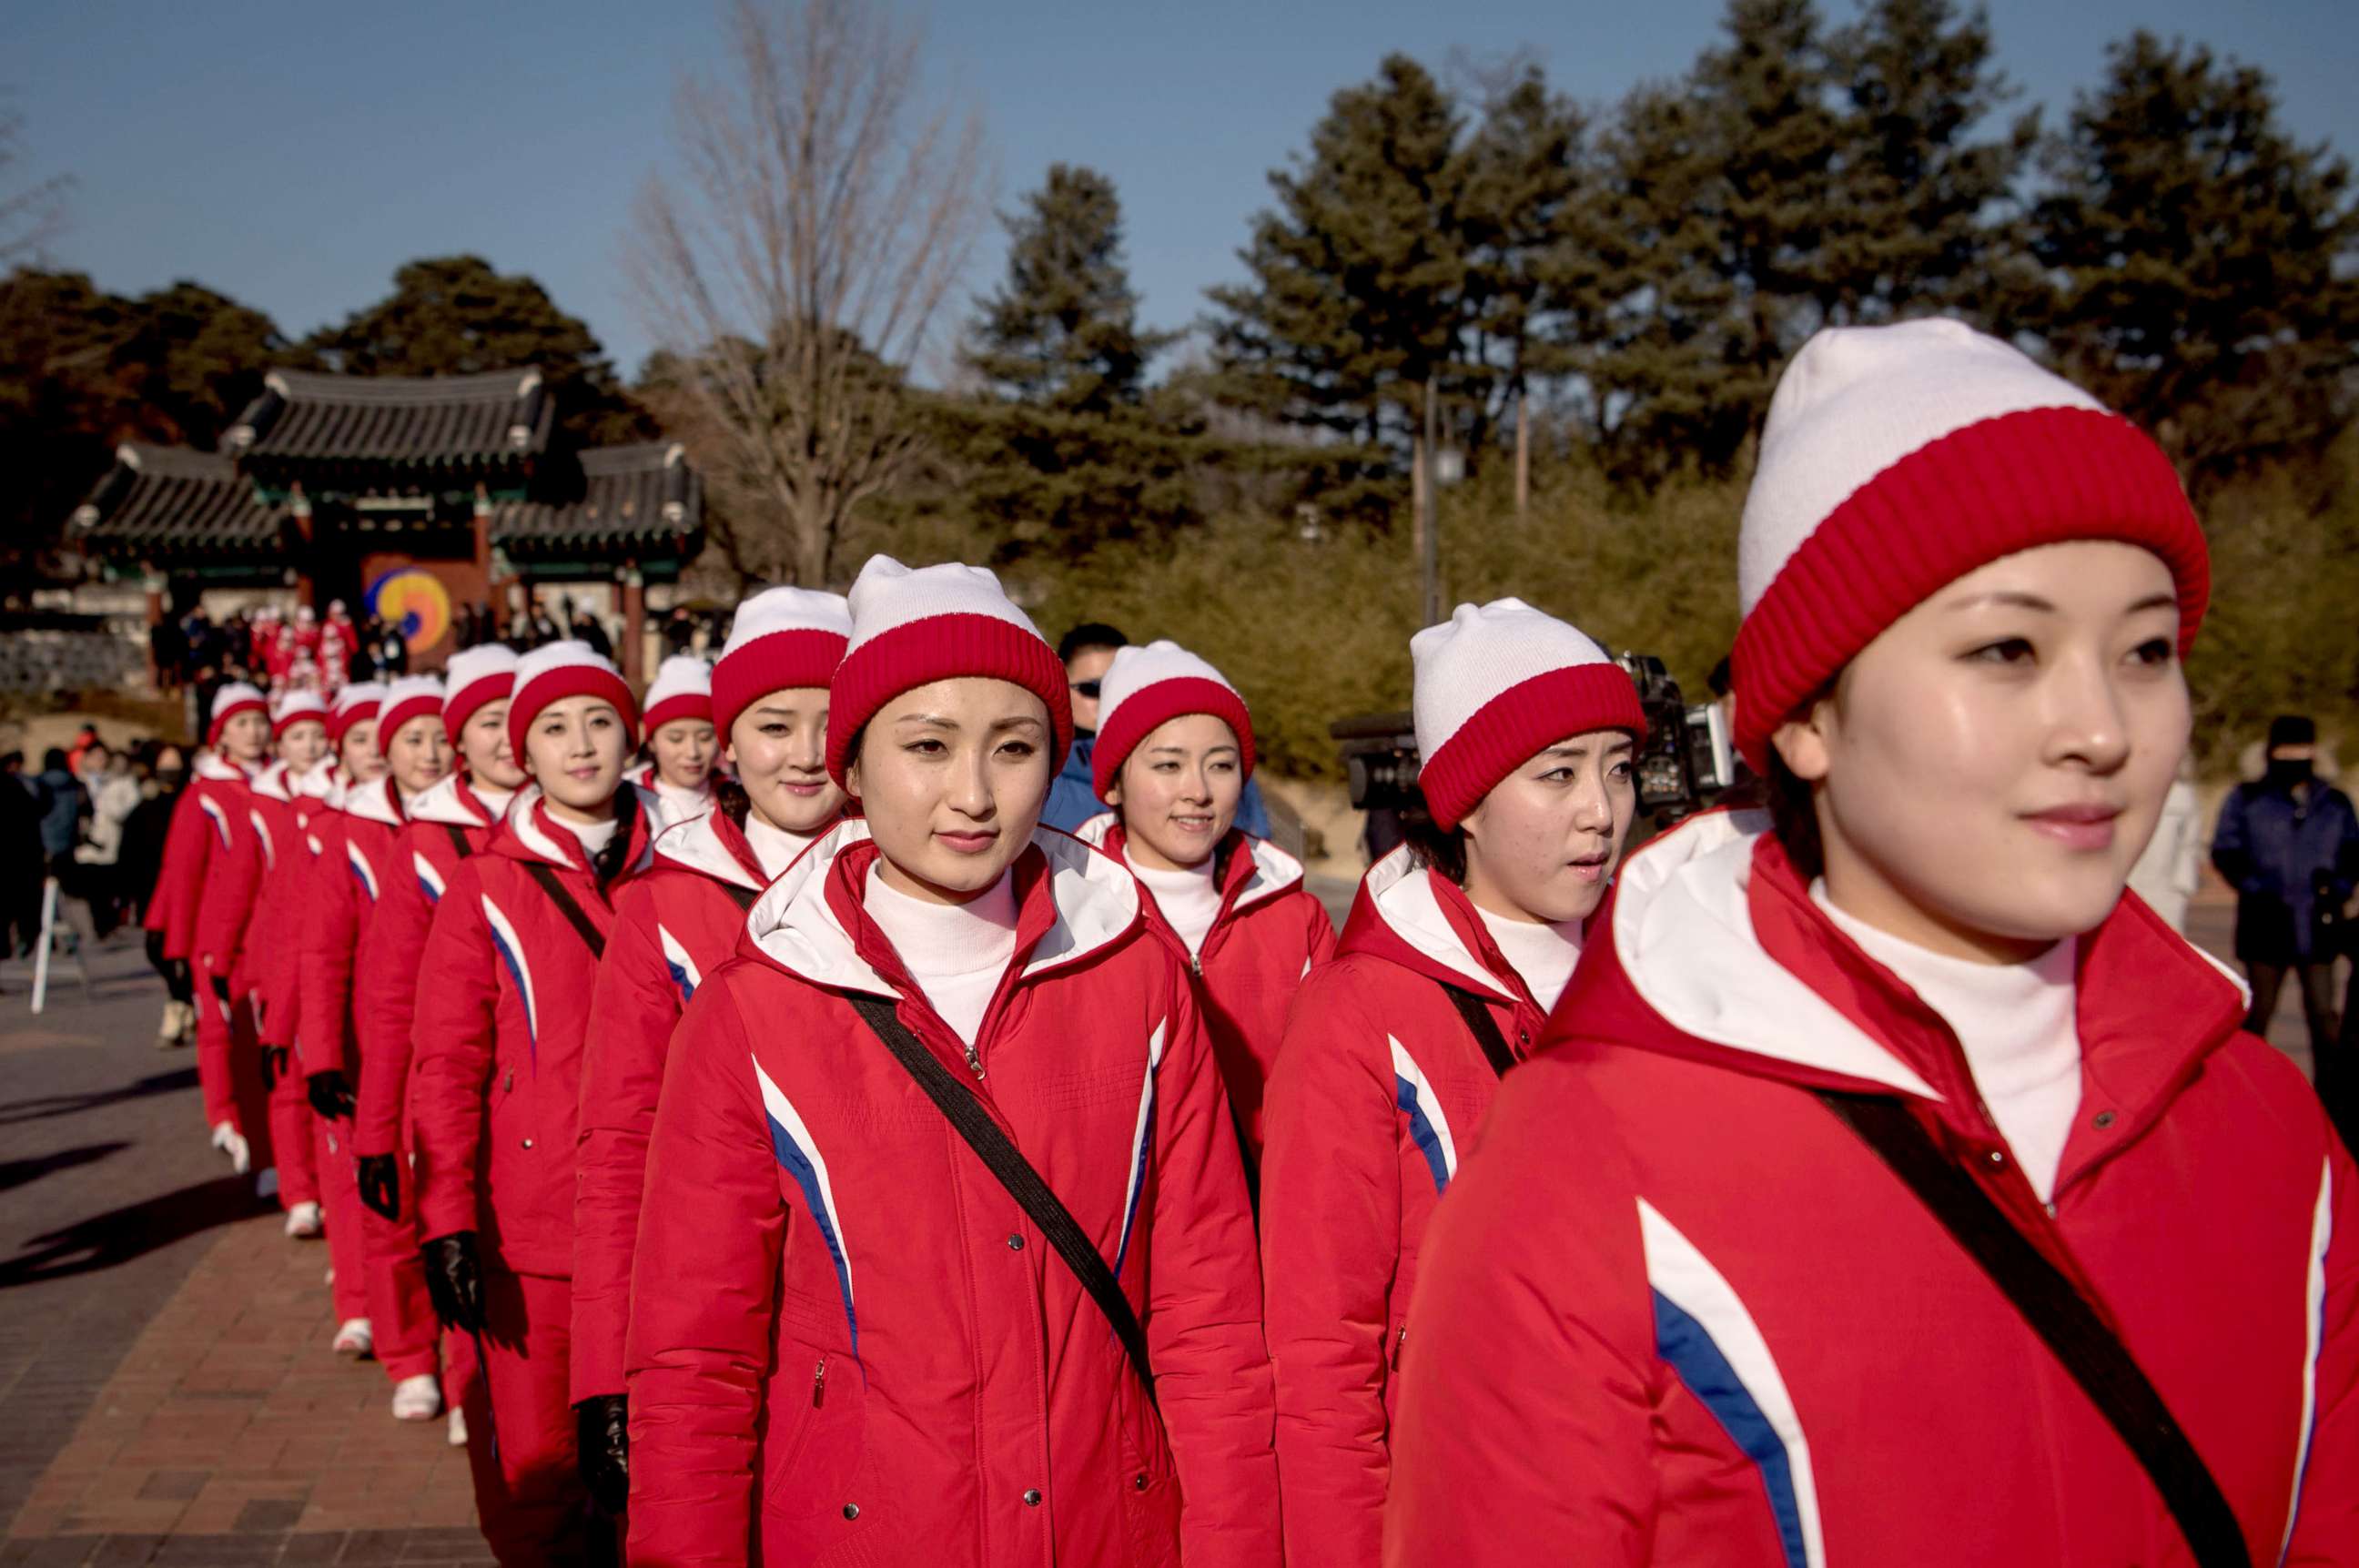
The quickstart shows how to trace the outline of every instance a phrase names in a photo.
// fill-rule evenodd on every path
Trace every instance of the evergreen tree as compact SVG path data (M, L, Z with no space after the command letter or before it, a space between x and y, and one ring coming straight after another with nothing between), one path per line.
M2042 149L2051 188L2034 212L2035 253L2058 281L2040 324L2062 366L2107 402L2158 433L2198 490L2263 463L2315 456L2352 418L2354 351L2359 351L2359 209L2353 205L2349 167L2322 147L2300 147L2278 125L2274 90L2264 72L2140 32L2112 49L2104 84L2077 100L2068 128Z
M335 368L351 374L413 376L463 375L531 365L538 367L559 404L561 423L569 434L589 443L641 439L654 432L650 422L617 381L602 346L586 323L561 310L538 281L526 275L503 275L480 257L464 256L413 260L397 270L390 296L314 334L308 344Z
M2021 234L1992 214L2008 202L2038 136L2038 112L2025 114L1990 140L1975 134L2014 91L1995 66L1988 16L1979 9L1962 16L1952 0L1874 0L1859 22L1835 35L1830 46L1831 67L1843 103L1838 200L1830 217L1820 304L1828 319L1839 322L1889 321L1933 310L1963 314L1990 326L2003 313L2004 273L2020 258Z
M1142 332L1136 323L1136 301L1123 261L1120 202L1112 181L1095 169L1053 164L1041 189L1027 196L1022 210L1001 219L1009 237L1007 277L998 290L983 301L966 360L971 368L1022 401L1069 412L1099 413L1139 400L1147 362L1173 340L1174 334Z
M1427 379L1450 370L1458 358L1467 267L1455 180L1461 119L1450 96L1417 61L1397 54L1384 60L1375 81L1339 91L1291 168L1268 176L1278 204L1255 218L1250 244L1240 253L1252 282L1211 289L1218 388L1223 398L1266 417L1376 441L1414 430Z

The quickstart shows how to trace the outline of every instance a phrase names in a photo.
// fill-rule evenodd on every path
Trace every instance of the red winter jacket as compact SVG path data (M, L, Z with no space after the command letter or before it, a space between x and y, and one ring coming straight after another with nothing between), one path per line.
M193 960L196 950L199 907L214 851L229 847L248 787L245 773L215 754L207 751L196 757L188 786L173 810L155 888L144 923L145 929L163 933L165 957Z
M255 923L257 900L271 861L265 820L256 811L257 798L247 775L219 764L232 776L207 775L201 806L216 827L216 842L209 850L196 898L191 960L200 988L215 979L224 980L234 999L252 991L255 977L249 968L249 928Z
M422 956L434 910L460 862L481 850L499 826L496 817L456 773L406 802L408 820L394 839L364 945L360 948L352 981L354 1024L362 1065L353 1135L354 1150L361 1155L390 1155L407 1147L406 1107L413 1050L412 1024Z
M306 1073L337 1070L357 1082L362 1065L354 1050L353 976L356 954L367 936L376 904L398 870L395 846L404 821L395 784L387 778L344 789L333 811L322 813L312 829L322 843L302 924L299 965L302 1045Z
M734 954L749 907L769 881L739 824L717 811L662 832L656 843L654 866L616 901L615 924L597 976L582 1075L570 1396L572 1402L625 1391L625 1335L629 1314L631 1262L636 1241L647 1148L671 1037L685 1006L705 976Z
M1441 984L1479 996L1512 1053L1527 1054L1546 1018L1457 886L1418 866L1402 848L1373 866L1363 880L1333 960L1314 972L1297 998L1269 1089L1261 1193L1266 1327L1277 1392L1277 1436L1289 1562L1364 1566L1378 1560L1400 1362L1411 1333L1408 1312L1429 1224L1442 1193L1473 1144L1500 1080Z
M342 789L332 766L322 765L306 775L291 777L280 770L257 779L256 792L286 797L284 813L271 817L280 851L263 896L277 911L272 918L268 952L256 975L257 993L263 1000L258 1034L264 1045L300 1051L301 951L306 920L318 898L323 844L321 834Z
M265 1044L277 1044L279 1020L272 1015L292 1007L289 959L297 936L310 855L303 844L286 763L274 762L255 776L251 788L250 816L263 844L266 865L246 940L249 954L247 968L256 1006L258 1032Z
M436 909L419 968L409 1101L421 1237L477 1230L487 1252L516 1273L564 1279L571 1272L582 1055L598 962L582 935L527 867L547 866L603 939L613 929L612 898L648 865L652 803L644 790L634 796L624 874L602 891L575 834L549 817L537 787L527 785L511 803L501 832L451 873Z
M1180 955L1142 921L1136 885L1121 867L1064 834L1041 830L1013 869L1019 910L1016 957L974 1043L987 1077L971 1077L961 1041L924 1001L860 900L877 852L856 820L813 845L755 905L738 956L705 978L675 1035L650 1149L629 1327L633 1562L923 1563L937 1568L1009 1564L1276 1564L1279 1526L1252 1224L1230 1113ZM850 1005L850 994L898 997L898 1017L985 1105L1113 1266L1144 1323L1161 1409L1150 1404L1099 1306Z
M1949 1028L1827 920L1758 815L1701 818L1633 855L1556 1014L1548 1050L1508 1077L1475 1157L1446 1203L1418 1294L1386 1548L1388 1563L1475 1568L1545 1561L1745 1568L1827 1563L2187 1565L2193 1560L2157 1492L2116 1433L1984 1273L1813 1088L1897 1095L2038 1247L2097 1300L2219 1482L2257 1563L2359 1563L2359 1176L2296 1068L2239 1029L2240 988L2131 897L2079 947L2082 1100L2048 1207L2041 1204L1984 1110Z
M1325 907L1305 888L1302 863L1267 842L1234 829L1216 853L1216 874L1222 877L1223 905L1192 960L1205 1019L1249 1156L1257 1164L1264 1155L1264 1094L1285 1030L1289 1006L1306 976L1335 951L1336 931ZM1125 863L1125 832L1116 813L1105 812L1082 824L1075 835ZM1145 902L1151 916L1163 923L1149 891Z

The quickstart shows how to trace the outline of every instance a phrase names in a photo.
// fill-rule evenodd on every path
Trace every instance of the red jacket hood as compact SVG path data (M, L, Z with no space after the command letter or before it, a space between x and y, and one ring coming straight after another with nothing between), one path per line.
M1337 943L1335 955L1364 953L1386 959L1446 985L1469 989L1506 1007L1520 1004L1536 1014L1542 1011L1504 955L1498 951L1462 891L1446 878L1433 877L1403 844L1375 864L1363 877Z
M1234 828L1215 855L1226 857L1222 891L1224 918L1284 893L1302 883L1306 873L1302 863L1275 844ZM1099 850L1127 869L1125 851L1126 833L1116 812L1105 811L1093 816L1073 831L1073 836Z
M516 792L503 821L505 831L495 835L483 852L521 861L537 861L586 873L591 871L577 837L550 820L542 806L542 792L537 784L528 783ZM650 790L636 789L637 808L628 827L631 840L625 875L636 875L652 864L653 837L658 827L655 800Z
M1866 955L1821 909L1760 811L1719 811L1697 817L1629 857L1593 930L1596 935L1551 1018L1549 1043L1570 1036L1686 1056L1814 1089L1903 1094L1929 1103L1960 1130L1979 1130L1984 1123L1964 1057L1951 1029L1900 978ZM2236 1032L2245 1002L2236 979L2126 894L2110 918L2079 940L2077 1008L2085 1072L2131 1119L2143 1126Z
M495 817L468 786L462 773L454 772L408 801L408 819L465 828L485 828L494 825Z

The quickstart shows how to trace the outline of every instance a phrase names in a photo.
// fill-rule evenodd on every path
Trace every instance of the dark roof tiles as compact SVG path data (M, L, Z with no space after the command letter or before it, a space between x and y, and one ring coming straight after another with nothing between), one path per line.
M251 483L240 476L229 457L183 449L129 443L118 449L116 465L72 516L71 538L84 546L132 553L161 546L174 550L196 549L245 557L278 550L288 511L258 503Z
M266 376L264 393L251 403L223 438L223 449L233 456L312 462L385 462L408 463L501 464L547 450L555 405L538 369L527 368L469 376L428 377L367 376L278 370Z
M512 503L495 508L491 529L494 539L513 550L593 542L613 543L669 539L695 533L701 526L701 485L679 444L657 442L587 450L579 455L582 480L580 494L562 500Z

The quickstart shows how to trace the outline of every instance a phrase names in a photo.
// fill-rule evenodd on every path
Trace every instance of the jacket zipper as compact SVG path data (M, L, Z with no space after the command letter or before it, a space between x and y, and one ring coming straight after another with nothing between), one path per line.
M815 1367L812 1402L814 1409L823 1404L824 1391L824 1382L827 1362L826 1356L822 1355Z
M1405 1345L1407 1328L1405 1322L1398 1330L1393 1345L1390 1364L1392 1370L1397 1370Z
M970 1041L962 1041L965 1061L970 1070L979 1081L985 1077L984 1070L974 1044Z

